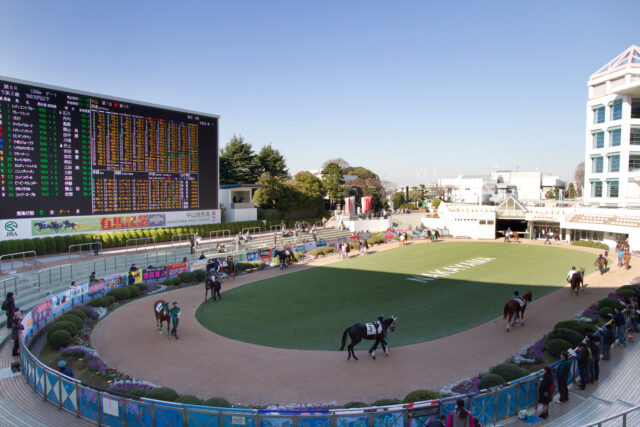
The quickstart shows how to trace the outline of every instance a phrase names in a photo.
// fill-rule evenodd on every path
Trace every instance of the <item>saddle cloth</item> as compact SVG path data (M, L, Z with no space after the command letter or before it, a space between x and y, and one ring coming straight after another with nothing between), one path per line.
M372 323L368 323L364 326L366 326L366 331L367 335L376 335L381 333L382 331L382 327L380 323L378 322L374 322Z
M157 313L161 313L163 310L163 305L162 303L158 303L155 308L155 310Z
M524 306L524 300L523 298L518 296L519 297L513 297L512 299L516 301L517 301L521 308L522 307Z

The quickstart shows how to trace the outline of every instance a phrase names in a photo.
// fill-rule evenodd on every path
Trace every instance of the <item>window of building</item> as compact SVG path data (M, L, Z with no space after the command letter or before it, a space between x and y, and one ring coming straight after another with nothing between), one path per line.
M608 155L608 171L611 172L619 172L620 170L620 155L618 154Z
M593 148L597 149L605 147L604 146L604 132L602 131L597 131L593 133ZM640 145L640 140L639 143Z
M633 171L640 170L640 153L630 153L629 162L629 171Z
M630 145L640 145L640 128L636 128L632 127L630 130Z
M591 196L594 197L602 197L602 182L600 181L592 181L591 184Z
M640 118L640 98L634 98L632 99L631 118Z
M607 184L608 190L607 188L607 193L608 197L615 198L617 198L619 193L619 181L615 180L613 181L608 181Z
M604 105L593 109L594 115L594 123L598 124L599 123L604 123L605 119L605 109Z
M609 130L609 134L610 146L620 146L621 142L621 130L622 129L619 128L615 129Z
M611 120L620 120L622 117L622 101L617 101L611 105L610 108Z
M592 173L602 173L603 171L603 157L599 156L597 157L593 157L592 160Z

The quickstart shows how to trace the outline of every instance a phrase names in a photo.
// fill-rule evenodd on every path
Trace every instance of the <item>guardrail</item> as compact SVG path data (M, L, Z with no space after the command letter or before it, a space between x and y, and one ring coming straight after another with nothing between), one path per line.
M277 232L283 229L282 225L271 225L269 229L270 232L276 231Z
M194 235L193 233L184 233L182 234L178 234L172 235L171 246L173 247L176 240L180 243L182 243L182 238L186 236L185 242L188 242L190 237Z
M225 236L228 236L230 239L231 234L230 230L214 230L209 233L209 238L212 239L217 239L219 235L222 239L224 239Z
M129 248L129 243L133 241L134 245L135 252L137 252L140 245L146 246L146 242L151 242L151 246L152 246L154 251L156 249L156 245L155 238L151 237L145 237L141 238L127 239L125 242L125 252L128 252Z
M622 423L620 426L625 427L629 424L627 424L628 415L632 413L640 410L640 404L632 408L627 410L623 412L595 422L581 426L584 427L592 427L596 426L598 427L602 427L604 423L621 419Z
M11 286L10 284L8 285L9 282L13 281L13 285L14 289L13 291L16 296L18 294L17 287L17 279L14 277L10 277L0 280L0 283L3 287L3 296L6 296L7 292L7 284L9 287L10 292L11 290Z
M241 232L243 233L241 234L246 234L247 232L250 234L258 234L261 232L261 228L259 227L250 227L246 228L243 228Z
M32 256L34 259L32 265L36 265L37 261L37 255L35 251L25 251L22 252L7 254L0 256L0 271L2 271L6 261L2 259L8 259L10 263L10 267L9 270L14 270L14 261L17 262L16 258L21 258L22 266L24 268L27 264L27 260Z
M80 248L79 254L83 252L82 248L84 247L88 247L90 252L92 249L95 256L102 252L102 243L100 242L91 242L89 243L85 243L75 244L69 245L68 250L68 259L71 259L72 253L72 249L75 248Z
M54 278L54 271L58 271L58 280L61 282L66 279L63 275L63 271L69 271L68 280L71 281L73 276L73 264L62 264L64 265L59 265L46 268L38 271L38 289L41 290L42 281L43 273L48 272L49 280L49 287L52 283Z

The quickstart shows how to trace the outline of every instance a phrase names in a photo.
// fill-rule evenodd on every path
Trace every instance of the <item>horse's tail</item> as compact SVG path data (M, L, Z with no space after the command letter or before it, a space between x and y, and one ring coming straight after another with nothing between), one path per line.
M339 350L342 351L343 351L346 344L346 340L347 336L348 333L350 328L347 328L344 332L342 338L342 342L341 346Z
M509 306L508 301L506 304L505 302L503 313L503 319L506 319L508 314L508 304Z

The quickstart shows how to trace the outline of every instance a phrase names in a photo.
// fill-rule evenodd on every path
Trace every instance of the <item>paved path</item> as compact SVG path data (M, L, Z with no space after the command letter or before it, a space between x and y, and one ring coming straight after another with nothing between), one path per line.
M232 340L215 334L201 326L195 318L195 312L203 299L202 285L173 291L162 295L165 300L179 299L183 313L180 324L180 341L168 340L166 334L157 334L151 308L158 295L144 298L125 305L99 323L92 336L92 342L106 363L138 378L174 388L181 393L190 393L202 398L221 396L238 403L342 403L352 400L371 402L380 398L403 398L408 391L425 388L437 390L444 385L460 379L477 375L507 358L551 329L557 321L565 320L636 276L633 270L628 271L614 267L607 275L592 274L584 280L589 286L587 293L571 297L566 287L534 301L527 310L526 326L513 329L510 333L505 333L505 323L501 317L461 333L432 341L391 349L390 358L380 357L375 361L368 359L364 350L360 351L361 361L346 361L346 352L293 350L265 347ZM307 265L295 265L288 271L271 270L246 275L223 285L224 290L251 282L337 261L337 257L326 257ZM396 245L377 246L375 250L388 250Z

